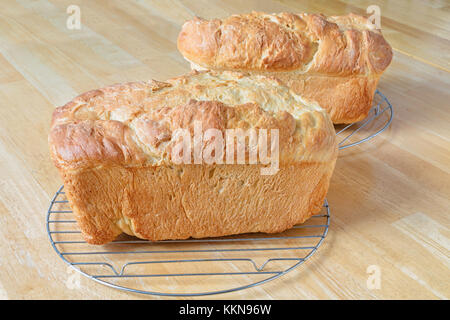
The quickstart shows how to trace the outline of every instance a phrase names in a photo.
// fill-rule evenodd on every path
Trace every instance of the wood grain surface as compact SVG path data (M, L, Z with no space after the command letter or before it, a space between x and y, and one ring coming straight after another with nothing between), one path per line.
M119 82L154 79L162 80L187 72L190 68L176 49L176 38L182 23L196 15L206 18L224 17L230 14L257 11L278 12L282 11L313 12L336 15L352 12L368 15L365 9L370 5L378 5L381 10L381 24L383 33L394 49L394 60L379 82L379 88L394 105L395 116L391 127L373 140L360 146L344 150L340 153L328 196L332 212L331 227L323 245L313 257L298 268L278 279L251 289L209 297L217 299L450 299L450 214L450 1L396 1L356 0L352 1L240 0L164 0L8 0L0 9L0 238L0 299L153 299L157 297L124 292L104 286L84 277L79 278L79 286L69 286L72 273L51 247L45 228L45 217L51 199L62 182L49 158L47 139L51 114L55 106L63 104L84 91ZM81 30L67 29L67 7L77 4L81 11ZM184 278L169 283L173 291L185 285L196 285L198 290L208 291L211 281ZM379 288L368 285L373 267L380 274Z

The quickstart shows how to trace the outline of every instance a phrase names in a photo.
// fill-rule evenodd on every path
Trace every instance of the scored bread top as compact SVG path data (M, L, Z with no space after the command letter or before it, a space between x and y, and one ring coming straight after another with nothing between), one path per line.
M197 69L231 70L238 71L261 71L274 72L293 71L301 73L313 73L343 76L358 74L378 74L383 72L392 61L392 50L378 29L366 18L352 13L344 16L326 16L319 14L298 14L288 13L270 14L254 12L250 14L233 15L225 19L205 20L197 17L184 24L178 38L178 48L185 58L195 65Z
M118 84L85 93L54 111L49 138L51 154L56 166L68 169L76 169L106 165L145 166L168 164L173 163L170 151L176 141L173 135L175 129L182 128L188 129L192 133L195 121L200 121L203 130L214 128L223 132L227 129L279 129L279 156L280 164L293 163L302 161L321 162L328 161L336 157L337 149L334 128L327 113L315 103L306 101L293 93L276 79L260 76L252 76L234 72L195 72L163 82L153 81Z

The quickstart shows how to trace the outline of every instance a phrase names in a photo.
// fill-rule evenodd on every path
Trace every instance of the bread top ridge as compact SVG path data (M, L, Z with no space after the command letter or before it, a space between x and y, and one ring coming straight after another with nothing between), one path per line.
M321 14L291 13L268 14L261 12L253 12L249 14L233 15L223 19L206 20L197 17L184 23L177 42L178 48L186 59L202 69L244 71L293 72L334 76L369 75L381 74L388 66L392 59L392 49L380 32L367 18L352 13L342 16L326 16Z
M329 161L337 156L335 131L328 114L314 102L306 101L294 93L275 78L232 72L195 72L163 82L156 81L134 82L114 85L82 94L63 106L54 110L49 138L51 155L56 167L75 170L108 165L120 165L129 167L167 165L173 164L170 150L178 140L172 135L177 128L188 129L192 136L195 122L200 123L203 130L214 128L222 132L226 129L279 129L279 164L305 161ZM208 141L204 141L201 148L205 148Z

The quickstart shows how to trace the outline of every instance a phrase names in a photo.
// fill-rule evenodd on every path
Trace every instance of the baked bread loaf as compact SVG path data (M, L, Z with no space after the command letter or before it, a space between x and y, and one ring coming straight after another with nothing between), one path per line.
M123 232L140 238L152 240L197 238L256 232L280 232L302 222L320 211L327 191L337 155L336 137L332 123L326 111L294 94L277 79L231 72L194 72L165 82L150 81L119 84L85 93L54 111L49 138L51 156L62 176L66 193L85 240L92 244L106 244ZM248 129L270 130L270 138L278 132L279 147L276 173L263 175L261 169L269 167L260 154L256 162L241 164L220 161L233 154L228 150L208 163L179 163L173 152L179 141L175 132L182 129L195 139L195 125L201 125L203 129L214 129L227 134L229 129ZM212 140L204 137L198 144L205 153L211 145ZM250 158L250 143L244 144L245 159ZM272 147L270 154L277 154Z
M205 20L197 17L184 24L178 38L178 49L191 64L192 69L200 69L242 71L265 75L276 76L304 98L316 101L330 113L333 123L352 123L367 117L372 105L373 96L380 76L390 63L392 58L392 50L378 29L364 17L353 14L326 17L318 14L296 14L290 13L270 14L255 12L244 15L233 15L225 19Z

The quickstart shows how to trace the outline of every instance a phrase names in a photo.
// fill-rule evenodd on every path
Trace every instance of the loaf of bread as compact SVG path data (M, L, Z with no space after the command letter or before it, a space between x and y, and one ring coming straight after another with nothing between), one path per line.
M304 221L321 210L337 156L337 147L334 129L328 114L314 102L309 102L294 93L277 79L232 72L196 72L163 82L154 81L119 84L85 93L54 111L49 138L51 156L62 176L66 193L85 240L92 244L106 244L123 232L144 239L155 240L211 237L254 232L280 232ZM266 130L270 156L277 154L276 171L263 173L271 165L260 155L250 164L250 142L244 142L244 149L237 149L234 154L227 148L223 154L210 146L219 136L210 139L206 137L207 128L226 135L232 128L248 132L252 129ZM213 161L194 162L193 153L174 151L181 141L176 133L181 129L195 140L196 126L200 126L206 135L195 144L204 152L215 150ZM233 162L238 155L239 150L243 150L246 163ZM278 137L277 151L270 142L272 137Z
M254 12L250 14L240 15L233 15L225 19L206 20L198 18L188 21L184 24L178 38L178 49L190 63L193 69L242 71L278 77L302 97L315 101L329 112L334 123L352 123L367 117L380 76L390 63L392 58L392 50L378 29L364 17L353 14L326 17L318 14L294 14L290 13L270 14Z

